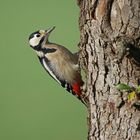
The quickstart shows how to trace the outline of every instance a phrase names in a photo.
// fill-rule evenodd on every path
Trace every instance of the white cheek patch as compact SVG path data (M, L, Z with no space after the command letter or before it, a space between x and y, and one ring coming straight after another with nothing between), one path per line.
M33 37L33 38L29 40L29 44L34 47L38 45L39 45L39 43L41 39L41 37Z

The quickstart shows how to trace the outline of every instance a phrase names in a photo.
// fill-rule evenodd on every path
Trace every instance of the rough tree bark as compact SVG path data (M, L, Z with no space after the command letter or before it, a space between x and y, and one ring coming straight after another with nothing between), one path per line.
M81 36L81 40L79 46L81 50L80 61L80 66L87 70L87 90L86 94L88 95L89 103L88 109L89 115L89 130L88 139L91 140L140 140L140 107L133 104L127 100L128 92L122 92L116 89L115 85L122 83L135 86L139 85L140 77L140 49L140 0L77 0L78 5L80 8L80 14L79 23Z

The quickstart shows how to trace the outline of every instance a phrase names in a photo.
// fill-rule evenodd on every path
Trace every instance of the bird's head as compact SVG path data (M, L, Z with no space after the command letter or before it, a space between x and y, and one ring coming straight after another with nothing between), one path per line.
M48 30L39 30L33 33L29 36L29 42L30 46L34 49L37 49L38 47L43 45L47 43L45 42L48 42L48 38L50 34L55 28L56 27L51 27L53 28L49 28Z

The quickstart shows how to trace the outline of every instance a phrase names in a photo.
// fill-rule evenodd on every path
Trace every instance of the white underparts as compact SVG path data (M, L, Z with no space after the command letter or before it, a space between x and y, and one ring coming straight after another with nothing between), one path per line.
M42 61L45 68L48 72L57 82L61 84L60 82L50 69L46 63L44 59Z
M44 53L41 51L35 51L40 58L43 57L44 57Z

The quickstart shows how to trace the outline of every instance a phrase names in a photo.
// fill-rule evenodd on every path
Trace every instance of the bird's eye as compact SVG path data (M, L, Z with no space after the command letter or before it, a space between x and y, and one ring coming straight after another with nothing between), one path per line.
M42 35L38 34L37 33L36 37L40 37Z

